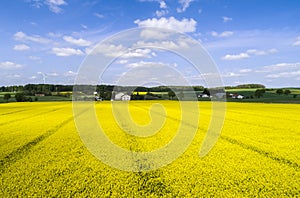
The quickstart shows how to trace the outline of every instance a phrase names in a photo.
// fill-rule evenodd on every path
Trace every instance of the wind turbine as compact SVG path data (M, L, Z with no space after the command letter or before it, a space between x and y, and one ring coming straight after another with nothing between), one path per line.
M43 76L43 84L46 84L46 80L47 76L45 73L41 72L36 72L39 74Z

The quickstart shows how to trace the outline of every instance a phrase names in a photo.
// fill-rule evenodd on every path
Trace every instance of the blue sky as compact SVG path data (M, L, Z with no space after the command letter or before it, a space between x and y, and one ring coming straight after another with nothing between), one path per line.
M126 29L147 26L171 28L188 35L200 42L214 60L219 70L225 85L233 85L249 83L261 83L271 87L300 87L300 2L291 0L274 0L270 1L252 0L171 0L130 0L126 1L116 0L104 1L86 0L15 0L13 1L1 1L0 12L0 85L15 85L31 83L44 83L72 84L82 62L94 46L104 39ZM141 55L139 60L135 59L123 60L122 64L127 64L127 68L138 63L145 64L163 63L184 68L184 62L175 57L171 56L164 60L159 59L151 50L144 49L136 52ZM104 83L114 84L117 78L123 71L121 67L116 64L115 68L108 71ZM194 84L201 84L195 78L198 74L190 74L185 77Z

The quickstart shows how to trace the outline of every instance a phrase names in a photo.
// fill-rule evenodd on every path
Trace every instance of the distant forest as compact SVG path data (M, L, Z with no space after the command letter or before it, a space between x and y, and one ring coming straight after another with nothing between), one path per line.
M74 86L72 85L65 85L43 84L28 84L26 85L2 86L0 88L0 92L23 92L27 95L31 95L40 94L50 95L54 92L72 92ZM137 86L134 91L139 92L167 92L171 90L176 91L180 91L186 87L182 86L165 86L147 87ZM225 86L225 89L237 89L258 88L267 88L263 85L259 84L242 84L244 85L230 86ZM102 91L111 92L116 88L118 88L114 85L97 85L96 87L96 91L100 92ZM205 87L203 86L193 86L194 91L203 91ZM80 85L83 86L90 86L88 85ZM130 89L133 87L129 87Z
M50 95L54 92L72 92L74 87L73 85L64 85L42 84L26 84L28 85L8 86L4 86L0 87L0 92L22 92L26 94L26 95L30 95L41 94ZM143 87L139 86L134 88L134 91L139 92L167 92L171 90L175 91L179 91L186 88L183 86L167 86L147 87ZM132 90L132 87L123 87L112 85L97 85L94 89L98 92L113 92L111 91L120 89L124 91L128 90ZM205 87L201 86L193 86L194 91L203 91ZM90 85L77 85L82 91L86 86L90 91Z
M76 89L89 95L93 95L93 92L89 93L86 93L85 90L91 91L92 90L96 91L98 96L106 100L110 100L114 94L114 90L116 92L123 92L133 96L132 99L141 99L145 97L138 94L140 92L147 92L146 97L155 98L156 95L152 94L156 92L161 92L168 93L169 97L173 98L175 96L175 92L181 92L187 90L191 90L191 87L183 86L167 86L145 87L140 86L136 87L128 87L122 86L124 87L113 85L94 85L96 86L88 85L76 85ZM8 86L4 86L0 87L0 92L18 93L22 94L24 99L27 96L36 96L40 94L47 96L61 96L70 97L73 91L74 85L66 85L44 84L26 84L28 85ZM245 84L243 85L233 86L229 86L225 87L226 89L257 88L265 88L265 86L260 84ZM211 89L209 90L203 86L193 86L192 88L195 92L199 92L204 93L210 95ZM137 95L132 94L132 91L136 91ZM224 90L224 88L221 89Z

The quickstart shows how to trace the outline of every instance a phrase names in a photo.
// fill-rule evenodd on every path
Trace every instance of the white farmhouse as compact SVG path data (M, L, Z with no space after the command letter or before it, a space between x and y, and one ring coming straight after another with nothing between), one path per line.
M114 100L118 100L129 101L131 98L131 96L127 94L122 93L124 92L118 92L120 93L116 93L115 96Z
M121 100L125 101L129 101L131 98L131 96L127 94L124 94L121 98Z

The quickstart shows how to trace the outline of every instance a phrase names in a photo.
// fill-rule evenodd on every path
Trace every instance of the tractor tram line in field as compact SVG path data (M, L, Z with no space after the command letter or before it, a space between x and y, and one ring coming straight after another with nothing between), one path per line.
M30 149L53 134L65 125L74 120L73 116L69 118L68 119L57 125L52 129L48 130L44 133L31 141L22 146L19 147L19 148L5 156L4 158L0 160L0 171L1 171L11 164L20 159L26 156L30 151Z
M94 197L114 196L139 197L246 197L250 196L273 197L295 197L299 196L300 167L298 153L299 134L296 121L300 119L296 116L297 106L287 105L287 109L282 106L286 115L281 117L279 113L273 114L272 110L276 111L278 106L269 104L264 108L252 109L254 104L247 104L229 103L227 109L222 132L217 143L210 153L203 158L199 158L199 150L210 123L211 117L211 103L199 103L200 112L199 125L188 120L182 121L180 107L175 101L161 101L165 108L164 112L151 107L155 101L146 101L140 102L130 101L128 108L117 102L107 102L96 103L96 113L98 121L108 138L114 143L132 154L132 167L137 167L137 172L131 172L121 171L102 162L89 152L76 130L76 125L73 121L72 106L71 102L57 103L25 103L21 106L4 109L1 113L7 113L20 110L20 112L0 116L6 121L11 120L11 124L0 125L0 186L4 187L0 191L0 197L24 197L28 196L51 197ZM159 169L143 172L138 170L146 170L157 162L142 158L137 161L136 152L147 152L162 148L165 144L169 143L176 134L178 127L183 127L184 131L194 129L199 130L193 140L184 153L174 161L166 166ZM152 127L151 122L160 120L164 120L163 125L156 133L145 136ZM84 109L80 109L75 116L82 116L84 122ZM196 110L190 111L185 115L194 116ZM105 149L105 155L114 154ZM61 108L53 112L54 108ZM112 111L113 104L116 108ZM141 126L136 126L132 121Z
M288 159L277 155L275 153L263 150L257 147L252 145L246 144L240 141L229 137L222 135L219 137L229 143L240 146L241 147L244 149L252 151L257 153L260 154L260 155L273 160L281 164L283 164L295 169L295 170L300 170L300 166L299 164Z
M153 111L154 114L155 112L155 114L160 116L174 121L179 122L187 126L194 127L192 128L197 128L202 131L205 131L206 129L206 128L198 126L196 126L188 122L181 121L180 119L167 115L162 114L158 112ZM137 106L136 105L134 106L145 111L148 111L148 109L143 107Z
M242 141L220 134L220 138L229 143L239 146L243 148L257 153L265 157L273 160L281 164L283 164L296 169L296 170L300 170L300 165L297 163L289 159L278 155L273 152L264 150L252 145L244 143ZM237 122L241 123L241 122L248 125L252 125L253 124L246 121L242 121L234 119L225 118L225 122L229 121L230 122ZM166 116L158 112L152 111L158 115L180 122L180 120L171 116L168 115ZM269 129L281 130L285 130L284 128L272 127L265 125L263 125L259 124L258 127L263 127ZM197 127L189 123L181 121L182 124L194 127ZM145 111L149 111L147 110L149 109L135 105L134 106ZM197 126L198 129L205 132L206 129L201 127ZM201 114L208 116L210 116L210 114L202 113ZM296 134L296 131L292 131L295 132Z
M0 123L0 126L6 125L15 122L13 123L17 122L22 121L29 119L33 118L31 117L36 117L42 115L44 115L48 113L53 112L64 109L62 107L60 108L56 108L49 111L50 110L45 111L35 114L31 115L30 117L28 116L24 118L20 118L13 120L8 121Z
M231 110L228 111L231 113L233 113L241 115L248 115L254 117L258 117L258 114L252 113L248 113L247 111L247 113L234 110L229 109ZM300 122L300 120L298 119L294 119L283 117L279 118L282 120L285 120L295 122ZM278 116L267 115L267 117L262 115L263 116L259 116L262 117L270 119L278 119ZM281 113L280 116L282 115ZM300 112L300 109L299 110Z
M30 110L31 109L21 109L23 110L11 111L13 112L8 112L1 114L0 115L1 116L3 116L13 114L22 112Z
M72 114L72 116L65 120L59 124L48 130L44 133L35 138L34 139L19 147L15 150L8 154L0 160L0 172L4 171L6 167L20 159L24 158L30 151L32 147L36 146L36 145L52 135L58 131L58 130L74 120L74 116ZM80 116L81 114L85 112L85 110L80 113L75 116ZM62 109L61 108L54 110L56 111L60 109Z
M141 196L149 195L153 194L157 196L163 196L163 195L171 193L171 189L169 184L166 184L166 181L162 179L163 177L163 172L159 170L155 170L150 172L145 172L139 171L134 173L134 174L137 178L138 191L136 192ZM134 154L135 156L135 152L141 152L145 150L145 147L135 139L137 138L127 133L133 130L126 122L121 122L119 127L123 130L128 131L125 134L125 138L130 151L132 152L132 159L135 159ZM150 168L151 164L149 164L145 165L145 162L135 161L133 165L134 166L141 170L145 168ZM122 120L126 120L122 117L122 113L120 113L117 109L115 112L121 121ZM148 159L143 159L146 160ZM149 167L144 167L147 166Z

